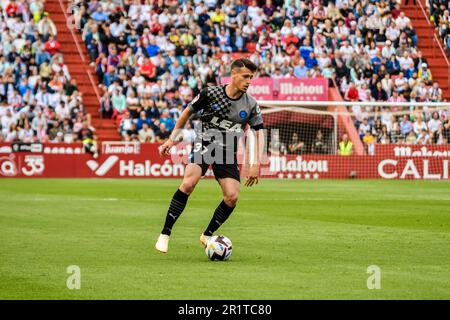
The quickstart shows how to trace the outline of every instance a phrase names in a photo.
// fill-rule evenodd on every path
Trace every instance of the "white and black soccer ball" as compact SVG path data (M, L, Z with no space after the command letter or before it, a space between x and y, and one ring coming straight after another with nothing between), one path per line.
M208 258L213 261L216 260L220 260L224 261L229 259L232 253L232 243L230 239L224 236L220 235L216 235L211 237L206 246L205 251Z

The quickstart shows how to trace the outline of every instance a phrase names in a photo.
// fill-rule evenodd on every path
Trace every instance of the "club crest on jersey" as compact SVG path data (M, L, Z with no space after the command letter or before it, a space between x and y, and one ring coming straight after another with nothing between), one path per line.
M215 111L216 111L220 109L220 105L216 104L214 104L210 107Z
M239 113L240 118L242 119L246 119L248 114L247 113L245 110L241 110Z

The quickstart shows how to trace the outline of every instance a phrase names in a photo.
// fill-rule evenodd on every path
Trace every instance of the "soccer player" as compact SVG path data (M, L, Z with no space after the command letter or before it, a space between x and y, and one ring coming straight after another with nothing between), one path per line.
M253 160L249 168L245 185L249 187L258 183L259 171L259 163L263 142L263 121L260 109L255 99L248 94L247 90L258 67L248 59L242 58L231 62L231 82L226 85L208 87L202 90L191 102L181 115L176 124L173 132L168 140L158 148L161 155L168 155L172 146L179 141L180 132L190 117L197 113L200 117L201 125L197 129L197 133L181 185L172 198L167 214L164 226L155 246L158 251L164 253L168 251L169 238L174 224L183 211L190 195L194 190L200 178L204 176L210 165L223 193L223 200L217 207L209 224L200 237L200 242L204 247L213 234L227 219L233 211L236 205L240 189L240 175L236 157L238 140L248 123L255 133L255 143L250 156Z

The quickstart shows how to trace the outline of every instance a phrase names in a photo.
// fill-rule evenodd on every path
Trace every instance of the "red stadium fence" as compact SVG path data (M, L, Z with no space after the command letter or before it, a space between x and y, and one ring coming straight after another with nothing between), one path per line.
M169 158L160 157L157 150L158 144L147 143L103 142L101 146L101 154L98 159L93 159L91 155L83 153L81 144L0 144L0 177L5 178L168 178L178 178L183 176L185 167L184 163L176 163ZM296 155L268 156L262 167L262 176L268 178L291 179L345 179L349 178L366 179L422 179L449 180L450 145L428 145L424 146L408 145L377 145L375 155L350 156L330 155ZM189 151L185 148L179 148L175 151L180 159L185 159ZM207 177L212 174L208 170Z

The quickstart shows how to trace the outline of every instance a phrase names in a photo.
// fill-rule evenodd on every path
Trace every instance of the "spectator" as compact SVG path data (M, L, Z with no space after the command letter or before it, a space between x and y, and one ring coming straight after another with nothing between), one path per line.
M410 131L407 135L405 139L405 144L412 145L416 144L417 140L415 133L412 131Z
M413 60L414 60L414 66L417 71L420 67L421 67L423 63L427 64L428 63L426 58L422 56L422 52L419 50Z
M324 140L323 134L322 134L321 130L318 130L316 134L316 136L313 142L311 150L312 153L323 154L324 154L328 153L328 149L326 144Z
M387 73L393 75L397 75L400 71L400 64L395 54L392 54L389 59L386 65Z
M309 38L305 38L302 43L302 46L299 48L301 57L304 59L307 59L309 56L310 52L314 52L314 50L310 44L310 42Z
M410 19L406 16L404 12L402 11L399 16L395 19L395 22L398 28L401 30L405 29L408 24L410 23Z
M166 129L166 125L165 122L161 122L159 127L159 131L156 134L156 140L158 143L162 143L168 139L170 134L170 131Z
M140 116L136 123L137 130L140 131L143 127L144 124L147 124L147 127L149 127L151 123L150 119L148 119L145 111L143 109L140 113Z
M441 119L440 121L439 113L437 112L433 112L432 117L428 122L427 125L430 131L434 134L438 131L440 126L442 123Z
M353 154L353 144L349 139L348 134L343 134L342 139L339 144L339 148L338 153L343 156L349 156Z
M413 129L412 125L410 120L409 120L407 115L403 115L402 120L400 123L400 131L403 137L406 138Z
M400 129L400 126L398 122L393 122L393 124L391 134L391 139L392 143L397 144L403 144L405 140L404 134L403 136Z
M421 128L419 135L418 133L416 143L422 145L428 144L432 141L430 141L430 136L426 128L422 129Z
M139 141L142 142L152 142L152 143L156 142L156 137L154 132L150 127L149 129L149 125L146 121L142 124L142 128L138 131L139 133Z
M167 111L164 111L161 116L160 120L161 121L159 122L164 124L164 129L170 133L173 129L175 125L173 118L172 119Z
M345 93L345 97L344 95L345 100L350 101L359 101L359 95L358 90L354 82L351 82L346 92Z
M98 6L96 10L92 15L93 20L98 23L106 22L108 19L108 14L104 12L102 6Z
M284 143L281 142L277 139L276 139L269 142L269 151L271 155L286 155L288 151Z
M102 118L111 118L113 113L113 109L111 100L109 95L107 91L105 91L103 95L100 99L100 111Z
M150 81L155 81L156 71L156 66L151 62L150 58L145 58L144 61L145 62L141 65L139 70L141 75L147 80Z
M112 96L111 103L112 101L113 113L113 119L118 119L120 122L120 118L123 114L126 109L126 98L123 94L119 88L117 88Z
M299 154L303 153L304 142L303 144L303 142L299 140L298 134L295 131L292 136L291 140L288 146L288 149L289 153L294 154Z
M128 129L123 132L124 138L125 136L125 141L133 141L138 142L139 140L137 128L136 124L133 122L131 122L131 124Z
M54 55L60 50L61 46L60 44L54 37L50 35L47 42L46 42L44 46L46 51L52 56Z
M371 95L374 100L379 101L386 101L388 96L386 92L383 88L381 80L376 83L376 87L371 90Z
M377 143L382 144L390 144L391 142L390 132L388 130L386 125L382 125L382 128L380 132L378 133L377 138Z
M429 70L426 63L422 63L421 66L421 67L418 72L418 78L423 81L424 81L426 85L432 85L432 75L431 70Z
M40 19L40 20L37 27L40 38L45 43L50 36L55 37L57 34L57 30L55 25L51 19L50 20L49 15L46 11L45 13L44 11L42 19Z
M439 88L439 85L437 81L435 81L434 80L433 85L429 90L428 95L428 101L437 102L443 101L442 100L442 89Z
M372 126L369 122L369 119L366 117L364 117L362 123L360 124L358 129L361 140L362 142L364 135L365 137L366 132L368 131L372 132Z
M294 68L294 75L298 78L306 78L307 76L307 72L308 68L305 64L305 60L303 59L301 59L299 65Z
M365 149L368 155L369 155L373 156L375 153L375 138L370 130L367 130L364 135L362 140L364 144Z
M119 130L121 134L124 138L130 138L128 134L128 132L132 129L132 125L134 124L133 120L131 117L129 112L127 111L125 111L122 118L121 116L120 119L120 123Z
M67 96L71 96L76 92L78 92L78 88L77 83L75 78L69 80L71 81L69 82L65 85L65 93Z
M427 131L428 129L426 124L423 120L422 116L419 116L415 122L414 121L413 127L414 133L418 136L422 131L423 130Z
M94 128L90 127L87 122L86 120L84 123L83 121L83 126L78 133L78 139L82 142L85 152L92 154L94 158L98 158L98 150L96 138L94 134Z
M176 79L181 75L183 74L183 68L180 64L178 60L175 60L173 64L169 67L170 73L173 78ZM155 79L151 80L154 81L154 80Z
M400 72L398 77L394 80L394 91L398 92L400 95L400 93L404 93L408 88L407 82L408 82L407 78L404 77L404 73L402 72Z
M184 129L183 130L183 141L186 143L192 143L195 141L196 135L195 131L192 126L191 122L188 121Z

